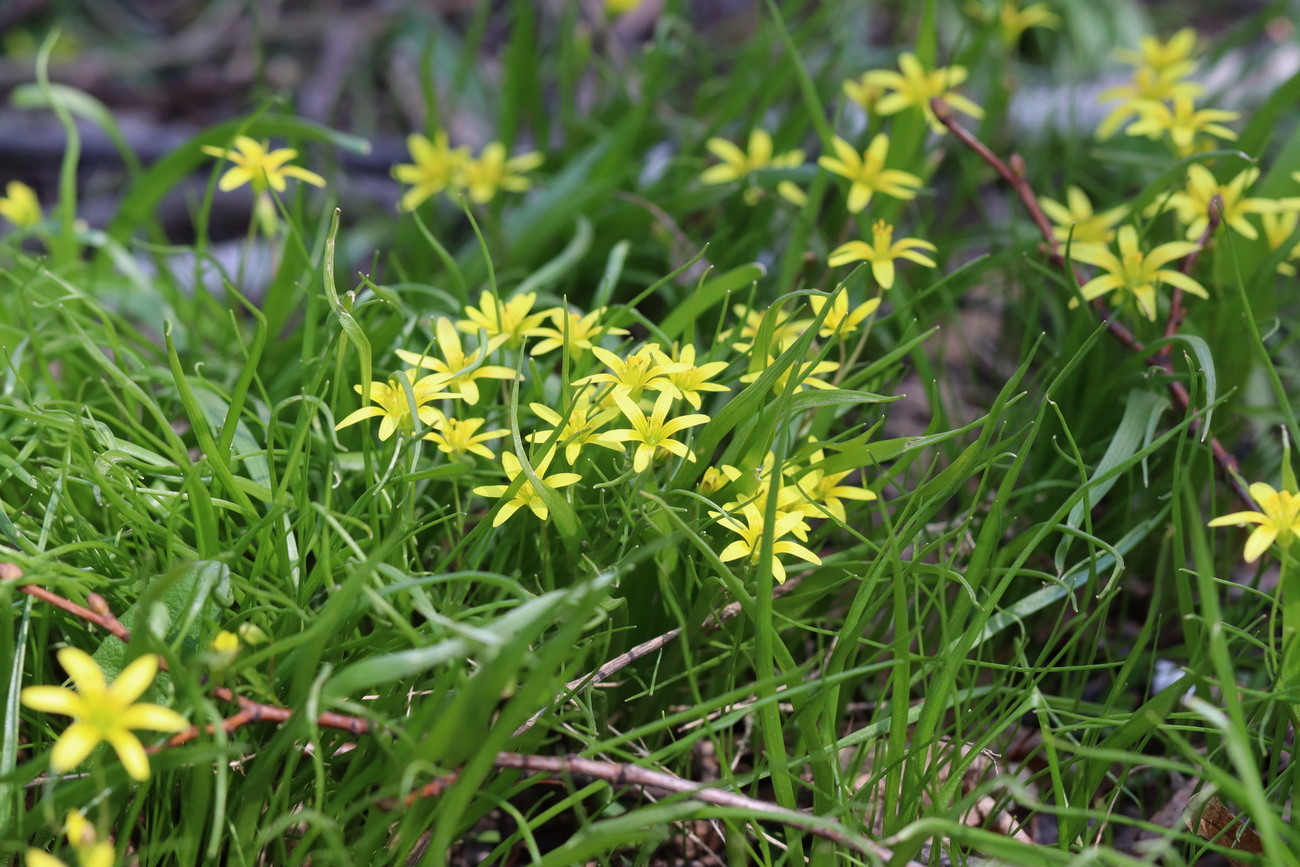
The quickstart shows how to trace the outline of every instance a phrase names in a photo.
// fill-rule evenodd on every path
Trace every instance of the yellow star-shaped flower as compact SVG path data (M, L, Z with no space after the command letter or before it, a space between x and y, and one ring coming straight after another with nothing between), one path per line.
M1249 537L1244 550L1244 558L1247 563L1253 563L1275 542L1285 549L1300 532L1300 496L1287 490L1278 491L1263 482L1249 485L1249 492L1261 511L1241 511L1215 518L1208 522L1208 527L1218 527L1251 523L1258 524Z
M469 405L476 405L481 397L477 379L511 380L519 378L515 370L504 366L482 364L483 359L510 338L509 332L490 337L487 345L466 354L456 328L449 319L439 317L435 325L437 345L442 357L426 356L404 350L397 350L396 354L406 363L419 368L430 370L443 377L446 389L458 392Z
M709 416L701 414L690 414L667 419L674 397L668 390L660 393L649 416L625 394L616 390L613 394L613 399L632 427L608 431L604 436L608 442L638 442L633 461L633 470L639 473L645 470L661 450L695 461L695 455L687 446L671 438L684 429L708 422Z
M263 193L269 188L282 193L286 188L286 178L295 178L319 187L324 187L326 183L323 177L306 169L287 163L298 155L298 150L291 148L269 150L266 142L260 142L241 134L234 139L234 148L229 150L205 145L200 149L208 155L227 160L235 164L219 179L218 188L223 191L229 191L245 184L251 184L255 193Z
M1136 230L1131 226L1123 226L1118 233L1118 256L1106 247L1087 245L1073 251L1075 260L1099 267L1104 273L1099 274L1079 288L1084 299L1090 301L1114 290L1133 299L1142 313L1151 321L1156 317L1156 287L1162 283L1169 283L1189 293L1202 298L1210 297L1202 285L1183 273L1162 266L1199 250L1198 244L1190 242L1172 242L1160 245L1145 253L1140 248ZM1070 307L1077 306L1077 299L1072 299Z
M1063 204L1046 197L1039 199L1043 210L1053 223L1053 237L1062 244L1071 243L1073 253L1079 246L1087 244L1106 246L1114 239L1116 225L1129 213L1126 206L1118 206L1099 213L1094 211L1092 203L1084 191L1073 185L1066 189L1066 202Z
M530 479L526 479L509 500L502 504L491 526L498 527L518 510L526 506L541 520L548 520L549 510ZM523 470L522 465L516 455L508 451L502 453L502 467L510 483L503 485L480 486L473 489L474 493L487 497L503 497ZM551 450L534 468L535 474L543 484L551 488L557 488L571 485L581 480L581 475L574 473L559 473L546 477L545 472L555 452Z
M763 129L754 129L750 134L746 150L741 150L738 146L723 138L709 138L705 145L708 150L723 162L705 170L699 178L703 184L722 184L741 179L752 172L767 168L790 168L798 166L803 162L804 152L800 149L794 149L779 155L774 155L772 137Z
M461 177L472 201L483 204L491 201L499 191L523 192L531 188L531 181L523 174L541 165L545 158L540 153L530 152L507 159L505 146L498 142L492 142L483 149L478 158L467 160L462 166Z
M462 173L468 158L468 151L465 147L450 148L446 132L438 132L432 141L423 135L413 133L407 137L407 144L413 163L393 166L393 178L412 187L403 194L399 207L404 211L412 211L429 198L445 189L459 187L463 184Z
M965 67L958 65L926 70L914 53L904 52L899 56L899 70L874 70L866 72L857 80L846 81L843 86L846 94L864 108L881 116L888 116L909 108L920 109L932 130L942 135L947 130L932 111L931 99L942 98L954 109L977 119L984 117L982 108L967 98L951 91L966 80L968 74Z
M50 768L53 773L63 773L79 765L101 742L106 741L113 747L129 776L138 781L148 780L150 774L149 762L143 746L132 730L137 729L164 732L180 732L190 724L175 711L157 705L136 702L153 681L158 669L157 657L151 654L142 655L125 668L111 686L106 684L98 664L85 652L73 647L58 650L58 661L70 677L77 689L51 686L33 686L21 690L21 703L34 710L73 717L73 721L56 742L51 755Z
M375 416L382 418L379 431L380 441L387 440L395 431L414 432L413 410L425 425L431 426L439 417L438 411L428 404L435 399L460 397L459 393L446 391L447 376L438 374L415 378L417 371L411 370L405 372L406 380L410 383L413 402L409 400L403 383L394 376L387 382L371 381L370 399L377 406L367 406L355 411L336 424L335 431ZM362 384L353 386L358 395L363 393Z
M479 307L467 306L465 312L467 318L456 323L456 328L466 334L474 334L481 330L494 342L489 351L503 344L511 349L520 347L526 337L533 336L546 316L544 312L532 313L532 308L536 300L536 292L523 293L502 301L485 289L481 294Z
M923 184L921 179L905 171L885 168L889 145L889 137L882 132L874 137L866 150L861 155L845 140L837 136L831 141L836 156L822 155L817 162L822 167L851 181L847 205L849 211L856 214L863 210L876 192L905 200L913 199Z
M716 512L710 513L719 518L722 525L741 537L728 545L718 557L724 562L746 557L751 564L757 563L766 526L764 515L758 505L752 503L741 507L741 518ZM778 554L792 554L812 564L821 565L822 561L815 553L800 543L783 538L805 523L801 512L778 513L771 531L774 540L770 565L773 577L778 584L783 584L787 577L785 567L778 558Z
M833 267L861 260L870 262L873 275L881 288L887 290L891 288L895 279L894 260L901 258L932 268L936 265L933 259L917 251L922 250L937 252L937 248L929 242L915 238L903 238L893 241L893 226L878 219L873 226L873 239L871 243L859 240L850 241L833 250L829 257L828 264Z

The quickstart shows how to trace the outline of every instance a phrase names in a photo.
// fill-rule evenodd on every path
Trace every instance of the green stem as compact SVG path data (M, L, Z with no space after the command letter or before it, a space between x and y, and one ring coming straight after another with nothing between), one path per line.
M1280 683L1284 690L1300 688L1300 565L1289 556L1289 550L1284 548L1282 553L1281 572L1278 590L1282 610L1281 667Z
M59 180L59 232L51 240L51 252L55 266L67 266L78 259L79 247L76 232L77 194L77 170L80 156L81 144L79 133L70 112L61 96L55 93L49 80L48 69L50 56L60 34L56 28L45 39L38 52L36 67L38 85L43 96L54 111L66 135L66 143L60 167Z

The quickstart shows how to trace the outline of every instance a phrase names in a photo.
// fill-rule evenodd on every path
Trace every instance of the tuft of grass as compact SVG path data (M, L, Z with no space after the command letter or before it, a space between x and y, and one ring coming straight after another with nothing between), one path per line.
M252 102L150 165L140 165L108 105L59 82L51 35L18 102L55 113L69 140L42 220L0 235L0 659L7 674L0 758L0 852L14 860L35 848L74 863L90 841L65 837L66 816L79 809L121 863L665 863L1192 864L1212 853L1248 862L1234 831L1218 834L1194 814L1215 796L1256 836L1267 864L1295 864L1296 718L1294 516L1277 518L1278 542L1257 564L1243 564L1239 536L1206 528L1260 480L1293 494L1293 231L1271 244L1263 221L1300 211L1294 76L1256 98L1206 93L1197 106L1234 109L1236 138L1184 156L1169 141L1123 134L1099 143L1082 84L1129 72L1107 56L1146 14L1130 3L1052 9L1063 20L1004 41L996 5L771 3L711 24L686 4L666 3L643 29L592 4L511 3L454 20L404 8L376 40L417 81L414 94L354 84L351 115L333 126L295 116L285 100ZM1248 238L1225 212L1172 263L1211 296L1174 298L1166 277L1153 321L1116 291L1101 306L1077 303L1106 266L1076 233L1043 238L1033 220L1039 202L1082 187L1098 213L1118 206L1146 249L1189 240L1177 206L1196 165L1224 184L1253 165ZM217 234L225 166L204 153L242 135L298 150L292 165L322 169L335 156L447 130L460 148L447 188L408 214L364 198L341 162L325 189L261 187L243 237ZM71 769L51 765L69 720L23 705L23 688L64 684L56 649L82 648L112 681L138 655L157 654L164 669L140 699L177 709L195 726L172 741L149 734L151 781L136 784L105 746ZM983 117L937 133L916 105L888 115L856 106L842 84L868 70L897 70L906 51L928 69L961 64ZM860 153L883 130L891 139L887 167L923 179L915 199L878 189L861 214L845 208L851 182L818 164L840 137ZM124 157L111 220L83 224L75 115L103 127ZM867 262L829 268L831 250L871 235L876 219L937 246L935 269L900 258L892 286ZM1197 58L1255 66L1282 37L1265 10L1200 41ZM700 180L726 141L743 150L757 128L802 164L758 167L723 185ZM471 183L495 144L545 158L484 200ZM1069 125L1018 129L1016 107L1030 88L1068 102ZM160 216L160 202L200 180L187 243ZM640 464L659 401L682 427ZM423 129L385 126L387 99L423 110ZM478 422L482 451L452 448L452 419ZM718 389L694 391L682 378L692 366ZM840 327L837 300L861 319Z

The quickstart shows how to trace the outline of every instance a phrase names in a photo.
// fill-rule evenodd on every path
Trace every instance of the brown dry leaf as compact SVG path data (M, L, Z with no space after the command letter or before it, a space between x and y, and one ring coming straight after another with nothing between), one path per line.
M1203 838L1243 853L1263 856L1263 849L1259 836L1250 828L1245 826L1241 818L1233 814L1216 795L1211 795L1198 810L1192 805L1185 814L1185 820L1188 826ZM1248 867L1244 863L1228 857L1227 862L1235 867Z

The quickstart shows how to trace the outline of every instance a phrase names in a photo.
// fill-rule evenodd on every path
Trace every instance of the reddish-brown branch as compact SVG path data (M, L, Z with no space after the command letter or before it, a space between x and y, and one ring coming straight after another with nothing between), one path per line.
M93 593L88 596L89 608L80 605L39 585L19 584L19 590L67 612L112 634L124 643L130 643L131 631L114 616L103 598ZM242 710L222 723L229 732L245 724L259 722L287 722L293 715L292 709L257 702L238 695L226 687L214 687L212 693L220 700L239 704ZM372 724L364 718L324 711L315 719L319 727L344 731L354 735L364 734L373 730ZM13 568L3 573L4 580L18 580L22 573L12 564L2 564ZM187 741L197 736L199 729L195 727L177 735ZM159 658L159 665L162 670L169 669L165 659ZM204 730L210 732L215 729L208 725ZM239 721L231 728L231 721Z
M1189 275L1194 268L1199 256L1211 239L1222 218L1223 202L1219 195L1215 193L1209 204L1207 216L1207 225L1197 241L1197 249L1183 259L1179 269L1182 274ZM1185 313L1182 302L1184 293L1182 289L1175 286L1172 293L1170 314L1164 334L1167 339L1177 334L1185 317ZM1170 366L1171 347L1167 345L1161 350L1160 359L1167 372L1173 373Z
M498 769L509 769L568 778L577 777L605 780L615 786L632 786L651 794L680 794L708 804L747 810L755 814L756 819L776 822L795 827L840 845L889 860L894 853L873 841L849 834L836 822L637 765L604 762L577 757L556 757L500 752L492 760ZM150 749L151 754L191 742L201 733L212 734L219 728L229 734L251 723L288 721L292 715L291 709L258 703L236 695L226 687L215 687L212 693L222 700L239 703L242 710L216 724L194 726ZM105 600L94 593L89 599L93 609L79 605L38 585L19 584L17 589L111 632L125 643L130 640L130 631L114 617ZM318 715L317 725L361 735L374 731L368 720L328 712ZM403 799L408 806L423 798L436 797L459 778L456 772L436 778ZM12 563L0 563L0 580L19 581L23 572ZM598 677L629 663L618 658L595 672ZM706 625L715 626L734 614L730 605ZM655 640L662 646L677 636L669 632ZM378 805L389 810L397 805L388 799ZM571 690L590 678L569 685ZM912 860L905 867L922 867Z
M1002 160L969 131L957 122L951 109L942 98L933 98L930 103L935 115L954 137L975 153L1001 176L1016 193L1037 227L1048 248L1052 261L1064 269L1065 264L1060 245L1053 233L1052 227L1026 177L1023 160L1017 155L1012 156L1010 165ZM1253 503L1240 479L1235 460L1216 438L1210 437L1210 443L1213 457L1225 481L1243 503ZM1104 303L1097 299L1092 305L1110 333L1124 346L1135 354L1149 356L1146 346L1130 331L1116 320ZM1190 396L1185 386L1171 377L1167 387L1179 412L1186 414L1191 407ZM1209 214L1210 225L1202 239L1202 247L1222 215L1212 202ZM1168 373L1172 373L1167 352L1162 350L1149 360L1159 365ZM1202 418L1196 416L1190 423L1191 432L1201 431L1203 423ZM1076 267L1072 267L1074 281L1080 286L1084 282ZM1190 263L1184 262L1185 274L1196 263L1194 254ZM1181 319L1180 312L1175 330Z

